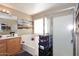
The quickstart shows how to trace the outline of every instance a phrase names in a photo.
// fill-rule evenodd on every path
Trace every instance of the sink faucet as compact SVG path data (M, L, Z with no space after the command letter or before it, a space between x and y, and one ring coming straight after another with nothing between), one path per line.
M15 32L10 32L10 35L13 36L14 36Z

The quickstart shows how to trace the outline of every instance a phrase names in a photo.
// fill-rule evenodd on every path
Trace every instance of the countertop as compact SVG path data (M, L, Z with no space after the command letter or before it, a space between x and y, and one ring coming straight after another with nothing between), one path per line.
M21 37L19 36L11 36L9 37L1 37L0 40L11 39L12 38Z

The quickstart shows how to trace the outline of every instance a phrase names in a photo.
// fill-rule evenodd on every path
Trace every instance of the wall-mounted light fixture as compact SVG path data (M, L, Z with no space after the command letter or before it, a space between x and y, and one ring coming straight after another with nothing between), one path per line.
M1 10L0 11L0 12L5 13L11 15L11 12L9 10L3 9Z

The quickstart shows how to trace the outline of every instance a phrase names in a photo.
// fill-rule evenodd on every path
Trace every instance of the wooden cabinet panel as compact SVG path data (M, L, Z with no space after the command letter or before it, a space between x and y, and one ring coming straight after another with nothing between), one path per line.
M1 40L0 41L0 56L10 55L14 55L21 51L21 48L20 41L21 43L20 39L21 41L21 37L15 37L17 38L12 38Z
M6 55L6 40L0 40L0 56L2 56Z
M15 38L9 39L7 41L7 51L8 55L14 55L19 52L21 51L21 47L20 42L21 38L19 37Z

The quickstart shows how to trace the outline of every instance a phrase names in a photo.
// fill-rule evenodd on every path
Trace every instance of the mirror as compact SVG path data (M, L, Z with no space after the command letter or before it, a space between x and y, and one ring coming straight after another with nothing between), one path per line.
M15 16L6 14L6 16L4 13L0 13L0 35L3 35L10 34L10 32L15 32L17 29L17 17ZM2 17L1 18L1 16L2 16Z
M17 29L17 22L14 20L2 19L0 19L0 35L10 34L10 32L15 32Z

